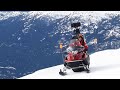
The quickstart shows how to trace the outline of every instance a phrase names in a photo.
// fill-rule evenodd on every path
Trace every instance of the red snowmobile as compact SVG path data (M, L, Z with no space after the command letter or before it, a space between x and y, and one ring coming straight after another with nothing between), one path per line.
M76 38L72 38L70 41L69 45L65 51L63 51L64 66L62 70L61 68L59 74L62 75L66 75L67 74L66 70L67 72L67 69L71 69L75 72L87 71L85 72L89 73L90 72L89 68L90 64L90 58L88 53L84 51L85 49L85 47L84 46L80 44L79 46L73 46L75 47L71 46L74 42L75 44L77 40Z
M63 52L64 62L64 66L62 70L61 68L59 74L62 75L66 75L66 71L67 69L71 69L75 72L87 71L85 72L89 73L90 58L88 53L86 52L85 54L84 49L84 47L82 46L78 46L80 47L77 46L75 47L69 47L66 49L67 50ZM72 41L73 43L73 40Z

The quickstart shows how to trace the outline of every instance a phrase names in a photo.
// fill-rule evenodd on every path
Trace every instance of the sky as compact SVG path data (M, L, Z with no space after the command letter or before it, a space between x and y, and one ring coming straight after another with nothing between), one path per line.
M120 49L112 49L110 50L106 50L97 52L90 55L90 73L86 73L85 71L81 72L74 72L70 69L67 70L67 74L68 75L64 76L59 75L59 70L63 68L63 64L47 68L39 70L31 74L24 76L20 78L17 79L120 79Z

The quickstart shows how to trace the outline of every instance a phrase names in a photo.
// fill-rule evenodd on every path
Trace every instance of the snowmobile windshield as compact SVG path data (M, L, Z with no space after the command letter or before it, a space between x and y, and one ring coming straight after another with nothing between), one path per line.
M75 43L77 39L71 39L69 44Z
M73 47L69 46L66 50L67 52L76 51L77 50L78 51L82 51L84 48L84 46L80 45L82 46L75 46ZM68 44L72 44L75 43L77 39L73 39L69 41L71 42Z
M77 39L74 39L70 40L69 46L70 45L74 43L76 43ZM74 46L74 48L83 48L82 44L81 46Z

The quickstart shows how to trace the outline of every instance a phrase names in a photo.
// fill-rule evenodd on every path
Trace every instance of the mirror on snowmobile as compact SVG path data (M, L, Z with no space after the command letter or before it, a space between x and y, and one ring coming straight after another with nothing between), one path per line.
M60 49L64 48L63 47L63 43L60 43Z

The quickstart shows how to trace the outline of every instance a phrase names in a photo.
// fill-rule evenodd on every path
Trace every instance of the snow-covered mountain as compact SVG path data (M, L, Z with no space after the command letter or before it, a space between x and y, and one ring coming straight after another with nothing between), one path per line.
M120 79L120 49L115 49L117 50L113 49L115 50L108 50L100 51L90 55L90 71L92 72L88 73L84 72L85 71L81 72L74 72L70 69L67 70L67 74L68 75L64 76L59 75L59 70L63 68L63 64L48 68L40 70L37 71L32 74L30 74L26 76L24 76L18 79Z
M1 11L0 14L0 78L16 78L32 73L37 70L57 65L62 64L62 59L59 47L59 43L62 42L64 46L65 47L66 47L72 35L72 31L73 31L70 26L72 22L81 22L81 28L80 26L81 33L83 33L87 42L89 46L89 52L90 54L96 52L109 49L116 49L120 48L120 12L118 11ZM97 41L97 44L92 43L96 37Z

